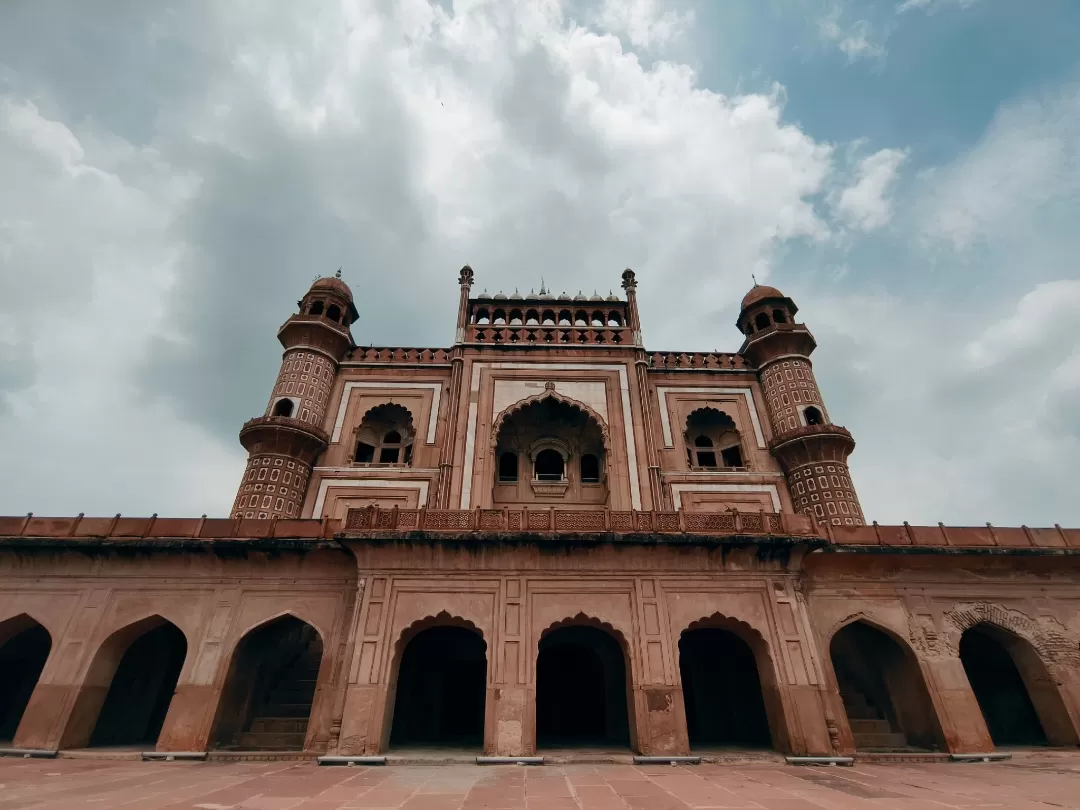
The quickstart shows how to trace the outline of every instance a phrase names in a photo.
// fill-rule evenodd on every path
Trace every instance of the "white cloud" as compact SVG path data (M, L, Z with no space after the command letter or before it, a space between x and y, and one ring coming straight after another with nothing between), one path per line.
M908 156L907 150L885 148L861 159L855 170L854 183L835 194L831 200L835 216L849 226L868 232L882 227L889 222L892 212L889 195L896 180L900 168Z
M886 53L884 38L876 39L869 20L858 20L845 28L841 24L842 9L836 5L818 24L819 35L827 43L836 47L846 56L849 63L862 59L883 59Z
M927 238L963 250L980 241L994 241L1028 227L1053 204L1075 205L1080 197L1080 85L1072 85L1042 98L1026 100L1001 108L978 144L961 159L940 171L928 173L923 190L923 233Z
M664 8L663 0L604 0L598 19L599 24L606 31L625 36L634 47L647 49L661 47L684 35L694 22L693 10L681 11Z
M1020 299L1013 314L989 326L977 337L964 347L964 357L971 368L980 370L999 365L1009 365L1024 361L1024 356L1037 351L1041 353L1051 349L1054 345L1066 347L1075 343L1080 347L1080 341L1075 334L1080 323L1080 280L1068 279L1039 284Z
M929 13L933 13L950 7L962 9L969 7L979 0L903 0L897 8L897 13L902 13L913 10L922 10Z

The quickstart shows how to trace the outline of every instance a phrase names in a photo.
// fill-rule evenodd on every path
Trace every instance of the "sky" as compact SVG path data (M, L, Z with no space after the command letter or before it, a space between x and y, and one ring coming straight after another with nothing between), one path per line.
M479 290L610 291L627 265L637 272L645 343L650 350L738 350L737 305L755 277L790 294L818 342L814 368L831 417L855 435L852 475L866 515L883 523L1080 525L1080 48L1080 5L1073 0L342 0L157 2L5 0L0 18L0 513L227 515L245 463L238 428L264 409L281 359L275 333L315 277L342 269L361 314L352 331L358 345L448 346L453 339L458 268L471 263Z

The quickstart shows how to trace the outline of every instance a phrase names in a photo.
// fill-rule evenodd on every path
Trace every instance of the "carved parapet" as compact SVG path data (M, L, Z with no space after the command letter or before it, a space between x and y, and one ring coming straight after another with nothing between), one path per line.
M707 353L693 352L654 352L649 354L648 359L650 368L656 370L674 371L689 370L745 370L749 368L745 359L739 354L711 352Z
M262 454L272 454L288 456L310 465L327 448L329 441L329 435L319 427L291 417L263 416L248 420L242 428L239 435L241 444L253 455Z
M355 348L347 358L349 363L381 365L390 364L425 365L442 365L451 363L451 350L439 348L383 347Z

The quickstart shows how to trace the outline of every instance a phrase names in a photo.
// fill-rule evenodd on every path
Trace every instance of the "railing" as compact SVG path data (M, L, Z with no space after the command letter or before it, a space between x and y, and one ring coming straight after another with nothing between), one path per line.
M481 325L471 324L466 327L465 338L466 342L494 345L511 345L572 346L576 347L591 346L633 346L632 331L625 327L584 327L541 325Z
M591 533L708 534L712 535L749 534L819 535L809 517L797 514L730 512L711 513L646 511L574 510L546 508L450 510L382 508L372 506L349 510L344 525L345 532L417 531L432 532L490 532Z
M649 355L650 368L661 370L697 370L704 369L745 370L750 368L745 360L741 355L733 353L716 353L654 352Z
M258 427L280 427L300 431L315 437L325 444L329 442L329 434L321 427L294 417L274 416L262 416L249 419L243 425L240 432L241 434Z
M638 534L775 535L823 538L837 546L919 547L925 549L949 548L961 551L974 549L1033 550L1080 553L1080 528L1044 527L963 527L899 525L839 526L813 522L809 516L789 513L723 513L621 511L603 510L576 511L548 508L449 510L368 508L350 510L346 519L248 519L132 517L42 516L0 516L0 542L34 540L72 540L91 544L104 539L121 543L140 540L243 541L266 539L316 542L340 534L374 535L386 531L457 532L615 533Z
M450 350L437 348L371 347L356 347L346 358L346 362L382 364L396 363L407 364L450 364Z
M317 323L332 329L347 337L351 334L348 325L333 321L323 315L301 314L293 314L279 329L279 332L291 323Z

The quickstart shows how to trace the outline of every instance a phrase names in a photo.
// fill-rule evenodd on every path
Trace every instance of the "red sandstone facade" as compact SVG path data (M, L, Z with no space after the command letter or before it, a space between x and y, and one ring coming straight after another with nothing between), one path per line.
M357 348L348 329L357 316L349 288L338 278L318 279L279 331L283 363L265 412L244 425L239 436L250 457L229 519L0 517L0 740L19 750L121 745L160 751L296 750L345 755L376 754L434 744L511 757L562 749L625 747L641 754L670 755L762 747L796 755L843 755L876 751L978 753L1013 744L1076 745L1080 740L1080 530L867 526L846 463L855 441L829 417L809 359L816 345L791 298L761 285L746 294L737 324L744 342L737 354L654 353L643 348L633 272L623 273L624 296L472 295L473 271L462 268L455 341L446 349Z

